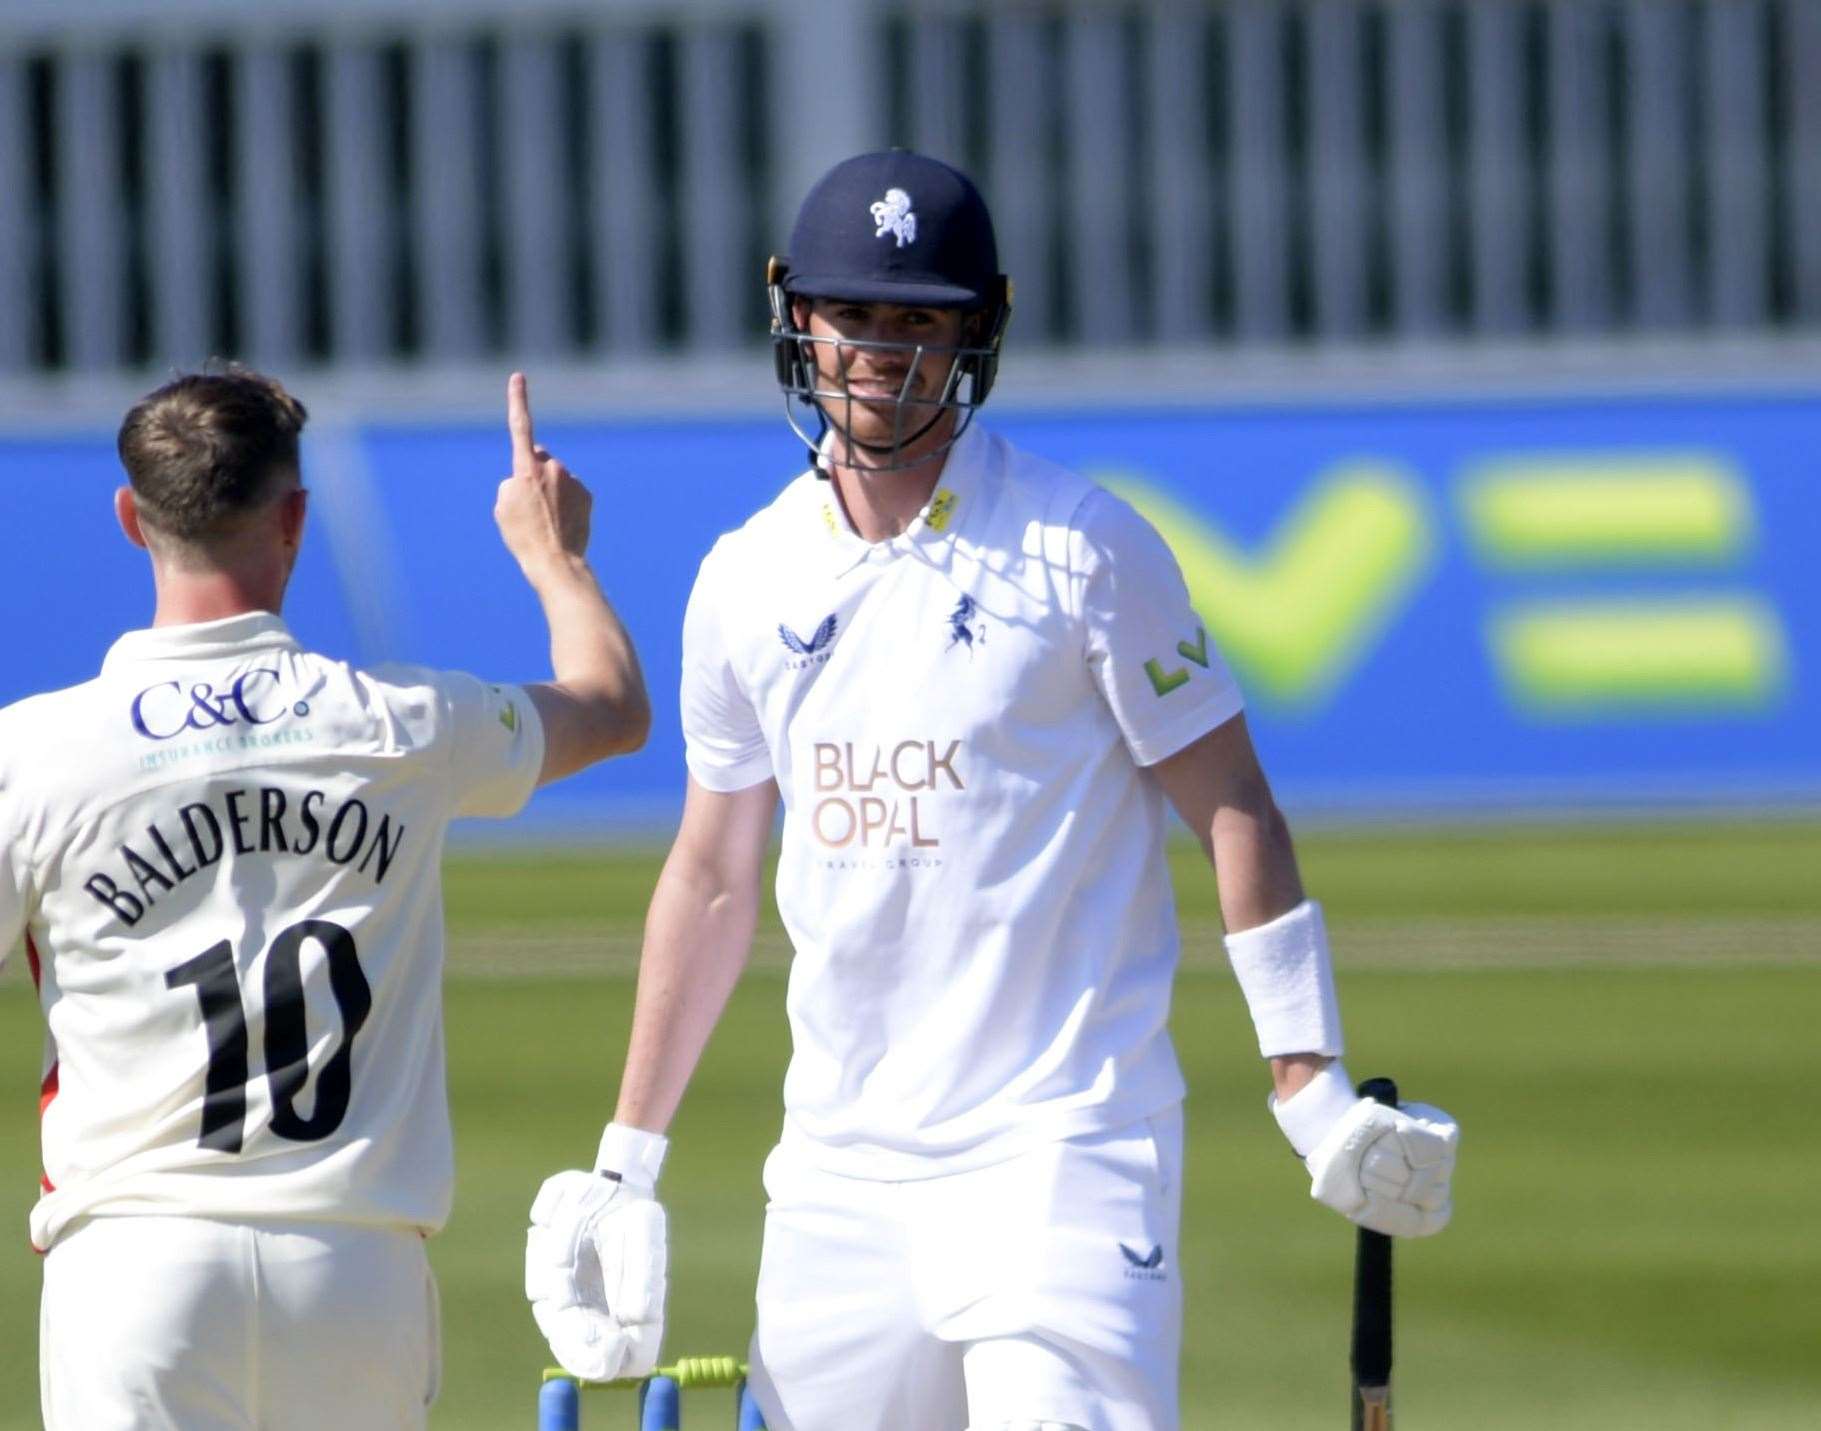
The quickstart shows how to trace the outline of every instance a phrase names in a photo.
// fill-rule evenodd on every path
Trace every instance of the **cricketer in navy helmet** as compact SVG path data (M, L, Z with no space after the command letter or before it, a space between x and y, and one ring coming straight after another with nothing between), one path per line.
M533 1207L526 1276L537 1319L565 1367L592 1378L650 1368L663 1330L664 1220L654 1194L672 1115L749 951L775 808L785 805L776 899L795 949L787 1002L793 1040L782 1135L764 1170L769 1198L751 1358L753 1384L773 1431L1175 1427L1182 1296L1178 1265L1183 1083L1165 1025L1179 944L1163 846L1172 806L1212 859L1234 965L1271 1072L1273 1112L1312 1176L1312 1195L1363 1225L1401 1236L1434 1233L1448 1221L1457 1127L1422 1104L1397 1111L1357 1098L1347 1073L1322 913L1304 894L1288 832L1252 750L1238 690L1193 609L1171 552L1135 511L1091 482L1013 447L972 419L990 393L1011 301L985 204L967 177L928 157L897 150L848 159L813 188L769 280L778 379L813 464L704 560L686 615L682 699L689 776L682 823L650 905L629 1058L594 1170L551 1177Z

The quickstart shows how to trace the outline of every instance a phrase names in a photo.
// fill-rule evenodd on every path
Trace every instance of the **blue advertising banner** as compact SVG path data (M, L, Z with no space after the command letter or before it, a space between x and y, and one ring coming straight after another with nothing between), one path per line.
M1281 796L1293 806L1353 809L1821 799L1821 502L1814 472L1821 399L1758 397L993 413L994 425L1017 443L1090 474L1135 502L1170 540L1208 630L1246 685L1256 737ZM304 642L359 663L396 658L465 669L496 679L533 679L548 669L538 610L491 526L492 495L508 461L504 424L313 426L305 440L313 525L286 614ZM608 832L663 825L677 809L684 773L675 706L681 613L701 555L788 480L803 456L780 421L723 420L539 424L539 436L595 489L595 564L640 646L657 713L647 749L539 795L534 826ZM0 702L91 676L114 635L149 619L150 575L115 527L110 496L120 479L109 432L0 439L0 536L10 658L0 673Z

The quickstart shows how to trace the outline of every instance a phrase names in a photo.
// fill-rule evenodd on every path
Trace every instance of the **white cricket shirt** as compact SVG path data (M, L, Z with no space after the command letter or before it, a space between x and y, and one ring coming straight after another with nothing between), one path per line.
M257 613L206 623L129 632L111 648L97 679L0 710L0 955L23 933L48 1027L42 1125L44 1191L30 1218L34 1245L45 1249L76 1216L148 1213L300 1218L437 1228L448 1216L453 1160L443 1069L441 845L452 816L513 814L528 798L542 765L543 727L524 692L453 673L398 666L362 671L301 649L278 617Z
M929 506L902 536L870 546L852 532L830 484L807 472L704 559L685 619L682 711L690 773L710 790L731 791L776 778L785 810L777 902L796 951L787 995L794 1050L785 1086L786 1138L827 1169L883 1179L923 1176L996 1161L1034 1143L1122 1125L1175 1103L1184 1089L1165 1025L1179 944L1164 851L1166 800L1145 769L1241 711L1241 696L1192 610L1177 564L1156 531L1127 505L1085 479L1018 451L974 424L954 446Z

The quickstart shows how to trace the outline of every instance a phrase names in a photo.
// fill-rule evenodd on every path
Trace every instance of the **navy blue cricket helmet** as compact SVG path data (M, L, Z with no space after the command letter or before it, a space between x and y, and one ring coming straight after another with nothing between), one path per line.
M791 298L817 298L964 310L979 317L966 327L964 345L951 350L951 368L939 400L913 404L935 410L906 434L901 421L888 456L919 438L949 410L961 411L951 444L989 394L996 377L1000 347L1010 314L1011 285L999 269L993 223L983 198L965 174L938 160L902 148L859 155L837 164L808 193L795 220L787 256L770 260L767 276L776 372L792 427L814 450L831 422L827 408L845 395L817 390L814 345L820 341L796 326ZM812 434L805 421L812 409L818 430Z

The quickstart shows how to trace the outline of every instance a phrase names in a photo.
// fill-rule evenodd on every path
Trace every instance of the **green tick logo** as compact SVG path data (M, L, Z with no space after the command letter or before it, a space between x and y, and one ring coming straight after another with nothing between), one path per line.
M1156 694L1160 697L1166 696L1186 683L1189 679L1189 673L1186 668L1179 668L1172 672L1166 673L1156 658L1150 658L1145 663L1144 668Z
M1127 473L1096 474L1156 526L1177 557L1198 615L1213 628L1218 645L1250 688L1276 707L1319 709L1408 602L1434 559L1436 541L1427 504L1414 476L1391 464L1355 461L1327 468L1259 549L1245 550L1200 513ZM1188 680L1187 668L1168 671L1155 661L1145 667L1159 697ZM1207 666L1206 636L1198 630L1197 643L1178 646L1182 658Z
M1186 666L1167 673L1155 657L1145 661L1144 669L1157 696L1161 698L1186 684L1190 676ZM1178 641L1176 649L1181 657L1206 669L1209 665L1205 628L1197 626L1195 642Z
M1201 513L1130 473L1102 472L1099 478L1153 522L1175 553L1196 610L1247 688L1272 707L1303 712L1322 709L1405 608L1438 559L1438 516L1413 473L1393 463L1356 458L1325 468L1256 548L1244 548ZM1494 673L1512 707L1534 718L1588 722L1658 711L1669 714L1767 710L1787 687L1791 662L1782 614L1751 590L1689 587L1618 596L1591 586L1555 592L1494 591L1483 634ZM1451 482L1460 531L1477 568L1494 578L1569 583L1616 575L1723 576L1744 564L1757 538L1750 485L1723 453L1689 450L1490 453L1464 462ZM1144 667L1159 698L1185 685L1191 672L1152 659ZM1199 631L1196 645L1178 644L1181 657L1207 665L1206 639Z

